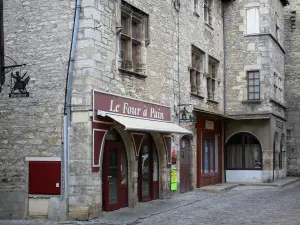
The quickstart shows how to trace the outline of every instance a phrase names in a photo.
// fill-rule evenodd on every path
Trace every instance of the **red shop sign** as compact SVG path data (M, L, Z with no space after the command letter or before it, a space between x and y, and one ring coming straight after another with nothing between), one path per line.
M169 121L171 120L171 114L170 107L138 100L111 94L109 93L93 90L93 105L94 117L97 117L97 110L119 114L151 119Z

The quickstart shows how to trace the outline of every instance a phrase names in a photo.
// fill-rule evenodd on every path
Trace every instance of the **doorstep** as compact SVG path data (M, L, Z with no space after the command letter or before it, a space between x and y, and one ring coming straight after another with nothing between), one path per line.
M200 188L196 188L195 191L200 192L205 192L218 193L232 190L234 188L239 186L239 184L235 183L224 183L220 184L212 185L202 187Z
M218 193L222 192L229 191L239 186L258 186L271 187L275 187L282 188L300 181L300 177L287 177L285 178L279 179L274 182L270 183L248 182L249 183L245 182L237 183L230 182L219 184L206 186L199 188L198 187L195 191L205 192Z
M289 185L291 185L299 181L300 181L300 177L285 177L287 178L283 178L273 181L275 182L266 183L260 182L262 183L257 182L257 183L244 182L240 183L228 183L231 184L238 184L240 186L259 186L272 187L276 187L281 188L285 187Z

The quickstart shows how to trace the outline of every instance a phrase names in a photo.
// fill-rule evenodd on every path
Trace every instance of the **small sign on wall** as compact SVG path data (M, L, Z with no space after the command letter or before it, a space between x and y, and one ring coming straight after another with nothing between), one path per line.
M206 120L205 123L205 129L210 130L214 130L214 121L212 121Z

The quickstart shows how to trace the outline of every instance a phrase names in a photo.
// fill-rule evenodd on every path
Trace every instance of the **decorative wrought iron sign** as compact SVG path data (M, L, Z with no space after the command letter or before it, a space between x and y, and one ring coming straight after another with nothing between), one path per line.
M192 114L190 113L189 112L186 108L187 107L183 107L183 109L179 111L180 115L180 117L179 121L182 122L195 122L195 120Z
M26 71L23 75L22 74L21 76L19 71L16 71L14 74L12 71L11 76L11 80L15 79L14 80L14 84L12 85L11 86L11 91L9 95L9 97L15 97L13 98L24 97L29 97L29 93L26 88L30 79L30 77L29 76L25 77L27 73Z
M21 67L23 67L27 65L25 64L17 64L16 61L11 58L7 56L4 56L13 62L13 65L6 66L2 66L3 64L2 62L1 68L2 74L1 72L0 92L2 91L2 87L6 81L5 76L10 73L11 82L10 83L10 90L9 97L15 98L24 97L29 97L29 93L26 88L31 78L27 75L27 71L22 74Z

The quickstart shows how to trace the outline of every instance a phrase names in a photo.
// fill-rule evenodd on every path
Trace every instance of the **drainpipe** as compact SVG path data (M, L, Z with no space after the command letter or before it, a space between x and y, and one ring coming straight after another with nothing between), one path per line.
M225 9L224 4L226 4L222 2L223 12L222 11L223 27L223 45L224 57L224 61L223 66L224 64L223 71L223 99L224 115L226 115L226 106L227 108L226 101L226 96L227 92L226 85L227 85L226 78L226 41L226 33L225 14ZM223 123L223 135L224 135L223 139L224 141L223 148L225 151L226 146L226 127L224 121ZM226 183L226 178L225 161L226 157L225 156L225 152L224 150L223 153L223 159L224 165L223 163L224 173L224 180Z
M76 0L76 6L75 10L73 30L72 35L72 39L70 53L68 66L68 70L66 82L65 96L64 115L64 147L63 151L64 155L64 192L61 198L65 203L67 207L67 216L68 214L68 210L69 188L69 170L70 148L70 142L71 120L71 105L72 83L73 69L74 65L76 48L77 39L79 23L80 11L81 5L80 0Z

